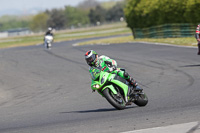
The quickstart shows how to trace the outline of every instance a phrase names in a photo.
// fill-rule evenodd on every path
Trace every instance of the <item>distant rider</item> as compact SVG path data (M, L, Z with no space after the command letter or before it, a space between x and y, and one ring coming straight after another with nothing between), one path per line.
M45 36L48 35L53 36L53 31L52 33L53 30L50 26L45 34Z
M132 85L135 90L142 90L138 85L136 81L131 77L130 76L125 70L120 70L122 69L117 68L117 62L115 60L111 59L108 57L104 55L102 55L99 57L97 53L93 50L89 50L91 51L87 51L85 55L85 59L87 63L90 67L89 69L97 68L101 67L99 68L103 71L105 70L104 68L106 64L109 68L109 72L114 73L115 73L119 76L125 79Z
M198 44L198 53L196 54L200 55L200 25L199 23L196 29L196 32L195 37L198 43L197 46Z

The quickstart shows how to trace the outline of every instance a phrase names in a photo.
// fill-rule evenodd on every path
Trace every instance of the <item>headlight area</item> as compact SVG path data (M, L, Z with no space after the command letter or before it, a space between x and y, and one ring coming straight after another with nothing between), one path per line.
M94 86L93 84L93 88L97 88L97 89L101 86L99 84L95 84Z

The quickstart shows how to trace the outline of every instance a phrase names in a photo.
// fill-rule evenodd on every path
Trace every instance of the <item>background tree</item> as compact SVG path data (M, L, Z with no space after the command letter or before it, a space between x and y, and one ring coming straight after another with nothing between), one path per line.
M66 6L64 12L66 20L66 24L64 24L68 27L75 26L80 26L82 25L89 24L89 18L86 11L75 7L70 6Z
M106 17L106 21L110 21L108 22L113 21L119 21L121 17L124 17L124 14L123 9L125 5L125 4L121 2L119 3L118 3L111 8L109 9L108 10L105 17Z
M194 24L200 23L200 16L199 18L200 14L199 16L200 10L200 1L198 0L187 0L186 6L186 10L184 16L186 19L187 17L187 22L192 23L196 23Z
M133 36L135 36L134 33L135 34L133 30L136 26L137 27L138 24L140 20L138 19L140 18L139 14L136 10L135 7L137 7L138 3L139 5L140 0L127 0L126 3L126 5L124 9L125 19L126 17L127 26L132 30Z
M189 21L193 23L198 21L199 19L198 14L199 8L198 8L200 1L198 0L161 0L155 0L151 1L141 0L128 0L126 1L127 3L125 9L124 8L126 18L128 25L131 29L136 28L141 28L159 25L169 23L185 23L189 22L188 19L191 18L190 20L195 20L193 21ZM193 10L198 9L195 11Z
M83 9L89 11L91 9L93 9L97 6L101 4L97 1L95 0L84 0L83 2L79 3L77 8Z
M48 27L52 27L58 30L65 28L66 20L65 13L64 15L64 10L62 9L53 9L50 11L47 10L46 12L49 16L49 19L47 21L47 25Z
M95 9L91 9L88 16L89 16L90 21L92 24L96 24L98 22L102 23L105 22L106 18L105 20L106 12L104 8L102 8L99 4L98 7L97 5Z
M38 14L34 16L30 25L31 30L36 32L43 31L47 29L47 23L46 23L48 19L48 15L45 13L41 13L39 14Z
M185 23L187 22L185 17L183 15L185 12L187 0L163 0L158 2L158 7L160 7L158 11L159 11L159 14L157 18L159 18L157 24L175 23Z
M24 28L28 28L30 24L32 17L33 16L2 16L0 19L0 31L6 30L9 29Z

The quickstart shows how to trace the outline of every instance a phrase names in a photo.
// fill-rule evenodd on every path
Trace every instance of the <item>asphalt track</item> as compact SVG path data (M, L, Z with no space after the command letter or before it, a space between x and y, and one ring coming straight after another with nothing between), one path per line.
M56 43L51 50L45 50L42 45L35 46L4 49L0 49L0 133L111 133L133 131L141 131L145 129L160 127L166 127L185 123L196 122L199 126L200 116L200 56L196 56L197 48L192 48L178 47L159 45L140 43L133 43L104 45L72 46L72 45L87 39ZM143 107L139 107L133 105L124 110L119 111L115 109L102 97L97 93L92 93L90 86L90 77L88 71L88 67L84 59L84 53L91 49L96 50L100 55L104 54L116 60L119 67L125 68L139 83L149 97L149 102L147 106ZM190 133L199 132L199 128L192 127L184 132Z

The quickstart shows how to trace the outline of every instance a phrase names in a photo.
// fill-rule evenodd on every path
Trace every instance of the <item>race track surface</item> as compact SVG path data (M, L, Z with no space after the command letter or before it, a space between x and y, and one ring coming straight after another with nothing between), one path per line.
M82 40L54 43L51 50L47 50L41 45L35 46L4 49L0 49L0 133L112 133L129 131L163 126L200 121L200 56L196 55L197 49L193 48L176 47L141 43L134 43L103 45L73 46L71 45L84 40ZM124 68L129 72L144 90L149 98L149 103L144 107L140 107L133 105L124 110L119 111L114 108L102 97L97 92L93 94L90 85L90 78L87 65L84 59L85 52L91 49L95 50L101 55L106 55L116 60L119 67Z

